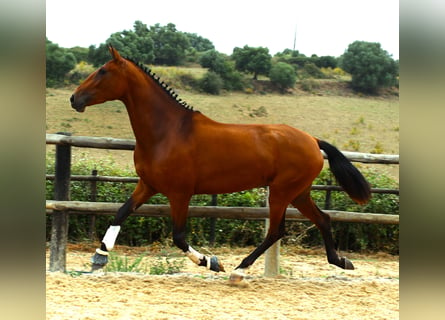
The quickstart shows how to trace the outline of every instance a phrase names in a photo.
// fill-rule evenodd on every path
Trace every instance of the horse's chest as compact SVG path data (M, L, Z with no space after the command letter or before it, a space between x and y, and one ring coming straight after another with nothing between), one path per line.
M151 155L147 153L135 150L135 166L137 174L145 182L160 192L164 192L168 190L185 188L185 189L189 188L192 182L191 173L191 165L190 158L183 151L182 153L178 150L175 152L167 152L168 150L163 149Z

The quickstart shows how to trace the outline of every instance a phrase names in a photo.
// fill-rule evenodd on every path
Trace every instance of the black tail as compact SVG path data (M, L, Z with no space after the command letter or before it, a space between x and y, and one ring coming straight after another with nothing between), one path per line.
M318 140L318 144L321 150L325 152L328 158L330 169L333 173L337 181L340 185L353 200L360 204L366 203L371 197L370 185L356 167L334 146L324 141Z

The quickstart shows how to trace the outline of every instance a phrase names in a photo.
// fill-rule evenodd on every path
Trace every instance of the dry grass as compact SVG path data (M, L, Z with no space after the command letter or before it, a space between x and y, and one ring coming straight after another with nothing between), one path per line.
M395 98L348 96L322 96L297 93L284 95L274 94L261 95L257 94L229 93L218 96L200 94L177 90L181 98L209 117L221 122L238 123L284 123L298 128L336 145L342 150L394 154L399 154L399 100ZM46 104L47 133L54 133L60 131L68 131L74 135L97 136L108 136L118 138L134 138L124 105L120 102L116 101L90 107L82 114L77 113L70 107L69 98L75 88L68 89L47 89ZM132 157L130 152L98 150L76 150L73 157L109 157L127 167L132 165ZM398 179L398 166L391 167L385 166L386 171ZM50 146L46 149L50 152L54 149Z

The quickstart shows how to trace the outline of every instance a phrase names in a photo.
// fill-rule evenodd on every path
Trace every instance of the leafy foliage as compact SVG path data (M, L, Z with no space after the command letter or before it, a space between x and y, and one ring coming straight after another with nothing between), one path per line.
M57 45L46 39L46 85L50 87L63 84L64 76L72 69L73 69L77 62L75 56L68 49L62 48Z
M349 45L345 53L342 55L340 63L342 69L351 74L352 78L352 85L356 90L364 92L374 93L380 88L392 86L396 84L396 78L398 74L398 65L386 51L382 49L380 43L375 43L360 41L356 41Z
M109 60L107 45L111 44L124 56L130 57L139 62L147 64L168 65L182 65L186 60L187 56L191 57L196 56L196 52L213 49L213 44L207 39L192 33L185 33L177 30L175 24L169 23L165 26L161 26L159 23L149 27L140 21L135 21L133 30L126 30L114 33L103 43L97 49L94 45L89 47L88 62L97 67Z
M237 47L233 49L232 58L235 62L236 69L242 72L248 72L253 73L253 79L257 79L258 75L262 74L267 76L271 67L271 61L272 57L269 53L269 49L262 47L250 47L246 45L242 48Z
M241 74L236 71L233 62L225 55L214 50L210 50L203 53L200 59L200 63L202 67L206 68L210 71L215 73L220 76L223 82L223 88L227 90L242 90L244 86L243 80Z
M105 271L110 272L127 272L146 273L147 269L147 266L142 264L143 259L145 255L141 255L135 258L131 261L127 256L121 257L114 252L110 252L109 257L109 261L105 267Z
M97 49L94 46L90 46L89 51L89 60L97 67L103 64L110 59L107 46L110 44L119 51L122 56L130 57L139 62L148 64L153 63L155 59L154 50L154 42L146 25L139 21L134 22L134 30L126 30L113 33L106 41L106 43L102 43Z
M305 63L302 72L306 78L307 77L308 77L316 79L322 79L326 78L326 75L313 63L307 62L309 63Z
M177 31L176 27L172 22L163 27L158 24L150 27L150 35L154 42L154 48L155 56L154 63L161 65L179 65L183 63L185 59L185 50L191 46L189 38L184 33Z
M216 73L212 71L208 71L203 77L200 81L200 87L204 92L216 95L218 95L223 86L223 81L221 77Z
M281 91L283 91L288 88L292 88L295 84L296 80L296 76L295 69L290 65L283 62L279 62L272 66L269 75L270 81L280 87Z
M183 267L184 267L185 263L183 259L177 260L173 260L173 261L167 256L163 258L163 257L158 256L157 261L150 266L150 271L148 272L152 275L157 275L170 274L179 273Z

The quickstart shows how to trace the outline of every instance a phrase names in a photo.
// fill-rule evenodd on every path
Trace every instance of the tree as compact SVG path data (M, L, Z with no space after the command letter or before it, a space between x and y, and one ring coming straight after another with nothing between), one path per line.
M189 37L182 32L177 31L175 24L171 23L167 24L167 26L162 26L158 23L150 27L150 35L154 42L155 64L168 65L180 65L184 62L186 55L186 50L191 47Z
M313 62L320 68L331 68L333 69L337 67L337 60L335 57L331 56L321 56L320 58L319 56L316 62Z
M376 43L360 41L356 41L349 45L347 49L340 59L340 65L342 69L351 74L352 78L352 85L355 90L364 92L375 93L379 88L392 86L396 84L396 82L398 71L397 64L388 53L388 52L382 49L380 43Z
M89 62L97 67L110 60L107 46L110 44L119 51L122 56L128 57L142 63L149 64L153 63L155 58L154 55L154 43L148 30L147 26L140 21L135 21L134 26L134 30L126 30L114 33L107 39L105 43L100 44L97 50L94 46L90 46L88 56Z
M86 48L77 46L69 49L67 50L70 52L75 56L77 62L83 61L87 62L88 60L88 52L89 52L88 48Z
M215 50L209 50L202 55L200 59L200 63L202 67L206 68L220 76L223 81L223 85L224 89L231 90L242 90L244 87L244 85L241 74L235 70L233 62L229 60L227 56Z
M195 33L183 33L188 37L190 44L190 46L195 49L199 52L202 52L214 49L214 47L213 43L209 40L200 36Z
M68 49L62 48L57 44L53 43L46 38L46 86L53 86L62 83L66 74L76 65L76 58Z
M235 65L236 69L242 72L250 72L254 74L252 79L256 80L259 74L268 75L271 65L271 61L272 57L269 53L268 48L260 47L250 47L246 45L242 48L237 47L233 49L232 57L235 61Z
M271 82L279 86L283 93L286 89L294 86L296 81L296 73L294 68L289 64L282 62L278 62L271 67L269 77Z

